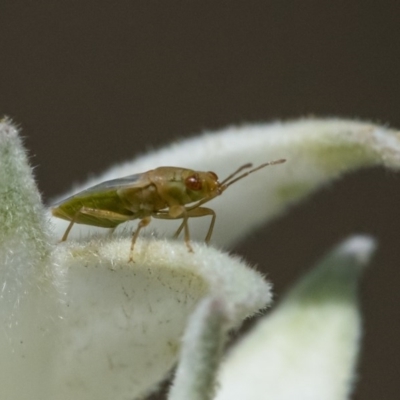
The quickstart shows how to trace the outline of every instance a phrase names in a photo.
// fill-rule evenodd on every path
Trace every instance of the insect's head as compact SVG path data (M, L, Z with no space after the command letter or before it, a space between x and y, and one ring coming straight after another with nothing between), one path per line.
M274 165L283 163L287 160L282 159L262 164L257 167L240 174L243 170L253 167L251 163L246 164L240 167L221 182L218 181L218 176L212 171L205 172L188 170L185 171L185 176L182 177L185 185L188 196L190 197L192 201L203 200L202 203L207 201L223 193L228 187L252 173L261 169L269 165Z
M220 184L218 180L218 176L213 172L192 171L188 171L184 179L184 183L187 191L190 196L193 200L199 200L204 198L213 197L219 194Z

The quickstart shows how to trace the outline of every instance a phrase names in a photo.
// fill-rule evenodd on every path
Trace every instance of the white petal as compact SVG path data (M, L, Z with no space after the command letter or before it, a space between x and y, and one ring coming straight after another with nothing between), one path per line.
M360 340L361 325L357 297L357 282L361 268L368 260L375 247L374 241L367 237L353 237L345 242L329 255L296 286L272 314L262 320L259 324L231 353L222 369L221 378L221 388L216 400L233 400L237 399L258 400L270 399L279 400L346 400L351 392Z
M219 198L215 199L208 205L217 212L217 219L212 240L219 245L230 245L261 224L276 216L292 204L344 173L358 168L376 165L382 165L395 169L400 169L400 134L384 127L364 122L335 119L305 119L292 122L267 124L246 125L229 128L180 142L126 164L111 169L103 175L74 190L77 191L102 181L135 173L141 173L158 166L177 166L202 170L213 170L223 179L242 164L250 162L256 165L269 161L283 158L288 159L286 163L261 170L232 186ZM198 218L190 222L192 237L198 240L203 240L209 223L209 218ZM171 235L177 224L170 221L154 221L149 228ZM70 236L77 238L94 229L81 225L73 228ZM58 237L61 237L66 227L66 222L53 218Z
M236 326L247 316L266 306L271 300L270 285L264 281L258 273L250 269L239 260L202 245L193 245L195 253L189 253L184 243L152 240L140 240L135 244L134 263L129 263L130 237L110 241L94 240L84 243L67 242L57 248L58 258L64 278L65 302L63 309L62 333L54 362L52 375L57 391L54 398L63 399L107 400L111 398L134 398L148 391L167 374L177 360L181 340L187 321L199 301L206 296L218 295L227 306L226 311L229 318L227 326Z

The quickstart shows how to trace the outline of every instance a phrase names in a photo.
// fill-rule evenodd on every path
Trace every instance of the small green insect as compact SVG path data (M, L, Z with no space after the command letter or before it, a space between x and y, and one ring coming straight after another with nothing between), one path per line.
M220 195L232 184L254 172L268 166L282 163L287 160L282 159L271 162L265 163L238 176L241 171L252 167L251 163L243 165L221 182L218 181L218 176L213 172L204 172L176 167L161 167L145 172L103 182L78 193L52 206L52 214L56 217L71 221L61 240L65 242L71 229L75 223L115 229L118 225L131 220L140 219L138 226L132 237L130 255L131 262L134 246L141 229L151 223L151 218L164 219L184 219L175 234L175 239L184 229L184 240L189 251L193 252L190 242L188 219L194 217L211 216L211 222L205 240L206 244L210 241L216 218L215 210L201 206Z

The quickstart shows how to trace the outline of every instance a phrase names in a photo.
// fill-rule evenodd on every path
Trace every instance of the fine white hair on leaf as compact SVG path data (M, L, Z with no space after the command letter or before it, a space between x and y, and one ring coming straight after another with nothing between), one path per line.
M58 332L57 321L60 312L59 303L60 288L58 278L53 268L51 251L53 247L50 243L50 230L43 205L33 177L26 153L16 127L6 118L0 121L0 278L0 353L1 373L0 398L17 400L30 398L39 399L48 399L50 385L45 385L52 371L51 358L55 352L56 340Z
M169 394L169 400L211 400L214 398L216 389L216 377L219 364L222 356L223 346L226 340L229 317L225 307L225 301L218 296L210 296L202 301L197 307L190 319L184 336L179 365L176 372L174 382Z
M189 223L194 253L189 253L184 241L168 239L177 225L172 221L151 222L150 228L160 232L158 239L141 234L135 245L133 261L129 263L132 225L124 224L111 236L99 234L108 231L75 225L67 242L55 245L65 231L66 223L46 214L16 128L7 120L0 120L0 127L0 300L2 324L0 347L3 380L0 386L0 398L19 400L33 399L48 400L103 400L141 397L150 392L166 376L178 359L181 337L186 338L179 371L190 367L189 384L179 393L200 392L196 384L197 375L206 396L211 396L215 387L215 375L205 372L215 370L227 329L240 325L243 319L267 307L271 301L271 284L237 257L227 255L202 243L210 221L210 217L190 219ZM241 165L251 162L256 166L269 161L285 158L287 163L260 170L232 186L209 205L218 215L211 243L228 247L259 225L280 214L291 204L302 199L323 185L349 171L379 164L397 170L400 165L400 137L398 132L365 122L334 119L305 119L286 123L246 125L227 129L184 141L115 168L84 185L82 189L105 180L146 171L157 166L168 165L214 171L223 179ZM360 319L356 298L357 276L373 251L374 240L357 236L339 246L294 288L283 303L229 356L221 374L221 399L247 398L257 400L269 392L274 399L306 398L310 399L343 400L350 390L360 335ZM215 334L211 341L216 352L211 352L204 339ZM203 365L190 365L192 350L192 361L209 357ZM192 330L185 331L189 319ZM244 388L250 382L253 391ZM259 375L259 365L265 374Z
M125 398L143 395L161 381L177 361L181 339L189 318L203 298L218 296L225 305L225 328L238 326L243 319L265 308L271 301L271 285L239 259L220 252L203 244L193 243L194 253L189 253L184 243L177 241L139 239L135 247L134 262L129 262L131 236L123 238L94 238L80 243L69 241L57 247L55 254L60 268L59 274L64 275L65 305L62 310L62 319L57 356L53 361L52 377L58 389L57 399L96 400L106 400L113 397ZM84 381L86 390L81 390Z

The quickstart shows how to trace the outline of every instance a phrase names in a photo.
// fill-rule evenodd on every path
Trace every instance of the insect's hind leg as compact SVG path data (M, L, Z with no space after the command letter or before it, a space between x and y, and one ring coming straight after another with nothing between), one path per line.
M70 222L60 241L61 242L62 242L66 241L69 234L75 222L77 214L76 214L72 220Z
M74 221L75 223L79 215L85 215L97 218L100 220L106 220L110 222L112 227L110 234L112 234L118 225L124 222L126 222L135 218L135 215L126 215L107 210L95 209L84 207L82 207L79 211L74 217ZM147 226L151 221L151 217L145 217L139 222L138 227L132 237L129 262L133 262L133 254L134 246L140 231L143 227Z
M110 223L106 225L102 225L101 223L95 226L103 227L112 226L112 233L116 228L116 226L133 218L130 216L121 214L106 210L87 208L89 207L81 207L75 214L71 220L60 242L66 241L70 231L75 223L81 223L82 219L86 216L94 217L100 221L105 220Z
M62 242L66 241L71 230L73 226L77 220L79 216L81 213L82 208L78 211L77 211L71 220L65 232L60 241L61 242Z

